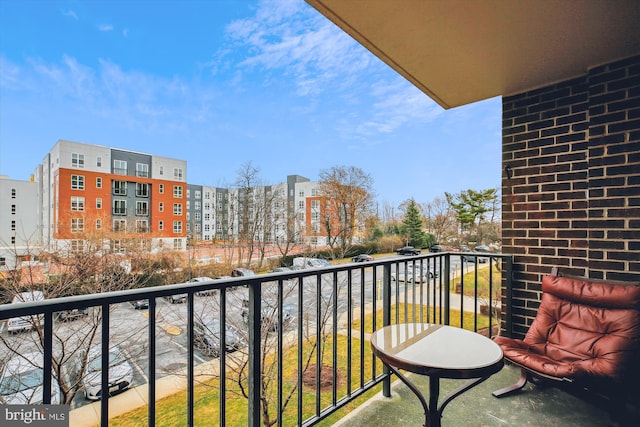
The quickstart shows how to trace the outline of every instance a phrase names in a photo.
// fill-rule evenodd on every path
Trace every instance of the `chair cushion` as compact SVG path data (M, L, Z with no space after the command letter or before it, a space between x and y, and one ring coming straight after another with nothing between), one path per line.
M540 373L556 377L576 378L585 376L604 377L621 380L640 344L640 287L595 282L591 280L552 276L544 276L542 283L543 296L535 319L523 341L498 336L496 340L502 347L506 358Z

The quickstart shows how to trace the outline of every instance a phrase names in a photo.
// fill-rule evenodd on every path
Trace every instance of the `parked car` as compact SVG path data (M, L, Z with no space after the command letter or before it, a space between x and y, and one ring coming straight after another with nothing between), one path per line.
M201 277L196 277L189 280L188 283L196 283L209 281L213 281L215 279L205 276L199 276ZM217 290L215 289L209 289L205 290L196 292L196 295L199 296L213 295Z
M306 257L297 257L293 259L293 264L292 269L297 269L295 270L310 268L317 268L328 267L332 265L325 259L318 258Z
M273 269L269 272L272 273L288 272L292 271L292 269L288 267L277 267Z
M0 374L0 403L8 405L43 404L43 354L40 352L29 352L14 356L6 362ZM58 381L52 377L52 383L51 404L59 404L61 395Z
M263 301L262 308L262 323L269 331L275 331L278 329L277 318L277 307L273 304ZM293 319L291 312L293 307L287 306L283 307L283 318L282 322L284 326L288 325ZM247 299L243 299L242 303L243 307L242 314L242 318L246 324L248 321L248 308L249 302Z
M65 310L61 311L56 314L56 318L61 321L72 321L88 315L89 313L88 308L85 307L81 308L77 308L69 310Z
M101 345L95 345L90 348L88 352L81 354L79 361L86 361L86 369L85 374L82 379L82 385L84 390L85 398L89 400L101 400L102 353ZM109 350L109 370L108 375L109 385L109 395L112 396L128 389L133 381L133 369L125 355L118 346L112 346Z
M365 254L361 254L351 258L352 262L368 262L373 261L373 257L371 255Z
M134 309L147 309L149 306L149 300L147 299L135 299L137 300L132 300L128 302L133 306Z
M165 296L165 300L166 299L172 304L184 303L187 299L187 294L185 293L183 294L175 294L167 296Z
M446 252L446 247L442 245L436 244L437 245L432 245L429 249L430 252L435 252L433 253L442 252Z
M397 254L400 255L418 255L421 253L420 249L415 248L411 246L406 246L397 250Z
M475 252L490 253L491 249L486 245L479 245L474 248ZM483 263L489 262L489 258L485 257L478 257L478 262Z
M207 320L199 319L194 319L193 332L195 347L199 349L207 356L216 357L220 356L221 346L221 325L218 319L211 319ZM226 352L231 352L237 350L243 346L245 342L241 332L237 328L228 322L225 326L225 348Z
M44 315L37 315L35 316L25 316L10 318L7 322L7 331L11 334L23 331L29 331L37 325L42 325L44 321ZM30 291L22 292L15 295L12 300L12 304L17 304L27 302L44 301L45 297L42 291L36 290L32 290Z
M256 273L254 271L247 268L240 268L240 267L232 270L231 275L233 277L243 277L254 276Z
M395 281L404 282L412 282L419 283L426 282L430 279L437 277L437 274L432 270L427 271L426 264L422 269L422 276L421 273L420 266L416 265L414 270L413 264L408 264L406 270L404 265L400 265L397 272L393 266L391 272L391 280Z

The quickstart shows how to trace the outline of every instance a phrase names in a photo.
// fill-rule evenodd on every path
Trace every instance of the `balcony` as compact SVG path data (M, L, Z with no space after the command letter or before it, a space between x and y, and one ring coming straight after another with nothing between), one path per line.
M71 405L71 425L120 425L128 423L155 425L161 417L177 425L213 424L222 425L261 425L264 420L260 397L262 387L268 389L269 418L279 425L403 425L422 425L424 415L417 400L402 383L393 382L391 398L382 398L380 391L394 380L371 353L368 337L372 331L386 324L412 321L454 325L491 336L500 326L509 331L511 307L507 299L503 305L490 295L510 294L512 259L509 255L436 253L416 256L379 258L371 262L256 276L181 284L0 306L0 321L18 317L34 319L32 330L10 335L3 326L0 336L0 359L5 362L13 351L20 354L35 350L44 353L43 371L55 373L44 377L43 402L51 402L53 384L61 384L61 400ZM518 372L507 366L488 381L455 399L444 412L443 425L602 425L608 422L608 414L597 407L560 390L528 386L523 394L499 400L492 397L490 392L516 380ZM92 378L102 399L91 404L82 397L87 362L80 355L91 346L99 346L101 374ZM123 349L132 367L132 380L122 387L109 373L108 349L115 345ZM208 340L200 332L204 323L228 332ZM443 393L452 385L443 381ZM489 257L489 262L479 262L479 257ZM426 380L414 377L425 388ZM68 313L80 313L69 320ZM490 306L484 315L482 305Z

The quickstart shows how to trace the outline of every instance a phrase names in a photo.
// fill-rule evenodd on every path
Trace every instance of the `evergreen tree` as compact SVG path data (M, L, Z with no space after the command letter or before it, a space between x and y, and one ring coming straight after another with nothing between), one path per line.
M424 247L425 243L425 234L422 228L423 226L423 222L422 215L418 206L414 199L410 199L407 205L405 216L402 223L403 234L406 236L408 244L415 247L420 248Z

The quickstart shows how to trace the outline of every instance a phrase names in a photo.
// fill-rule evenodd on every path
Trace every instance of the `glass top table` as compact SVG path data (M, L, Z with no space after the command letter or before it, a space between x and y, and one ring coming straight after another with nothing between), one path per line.
M446 405L456 397L487 379L504 367L503 354L500 346L490 339L479 334L459 328L437 324L407 323L387 326L373 333L371 337L371 347L378 358L410 388L420 401L425 411L425 427L440 427L442 412ZM460 379L472 380L463 385L444 398L439 407L439 378ZM402 374L399 369L418 374L429 376L429 402L427 403L421 391Z

